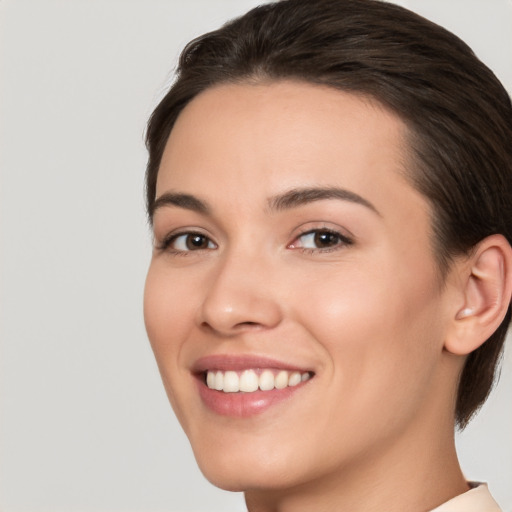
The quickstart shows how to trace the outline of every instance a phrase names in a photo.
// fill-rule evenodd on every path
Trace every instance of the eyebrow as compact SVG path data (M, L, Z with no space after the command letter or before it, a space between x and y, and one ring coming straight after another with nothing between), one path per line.
M310 187L308 188L298 188L292 189L282 194L273 197L269 199L268 204L271 211L280 211L290 209L320 200L335 199L351 202L364 206L380 216L379 212L372 203L352 191L337 187Z
M190 194L181 193L167 192L158 197L153 204L150 213L150 217L153 218L155 211L165 206L174 206L185 209L195 211L202 214L207 214L210 212L210 208L207 203Z
M351 191L337 187L309 187L305 188L295 188L278 195L269 198L268 205L270 212L276 212L291 209L320 200L336 199L351 202L364 206L380 216L380 214L373 204L359 195ZM154 213L159 209L166 206L173 206L197 212L206 215L210 213L211 209L208 203L190 194L173 192L166 192L157 198L152 206L150 218L153 218Z

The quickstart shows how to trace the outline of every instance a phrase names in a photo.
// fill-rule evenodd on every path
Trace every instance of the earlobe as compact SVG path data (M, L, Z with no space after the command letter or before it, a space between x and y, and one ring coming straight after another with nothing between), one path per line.
M466 355L475 350L487 340L499 326L503 320L510 304L512 291L512 248L506 239L501 235L493 235L481 241L476 247L474 252L466 263L460 280L463 304L458 306L453 318L451 329L445 341L445 350L457 355Z

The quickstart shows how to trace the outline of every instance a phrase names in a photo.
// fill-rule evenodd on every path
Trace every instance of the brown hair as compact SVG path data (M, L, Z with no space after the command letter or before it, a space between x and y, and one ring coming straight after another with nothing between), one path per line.
M180 112L197 94L214 85L265 80L293 79L331 87L372 97L395 112L408 125L414 166L409 177L413 185L430 200L433 207L433 242L441 273L445 273L453 256L468 253L480 241L491 234L500 233L512 242L512 106L508 94L495 76L460 39L441 27L403 8L377 0L283 0L255 8L217 30L202 36L189 43L181 54L175 82L153 113L148 124L146 143L149 151L146 181L148 215L152 217L158 171L165 144ZM511 315L510 304L506 317L494 334L479 348L469 355L460 378L456 408L456 419L460 428L464 427L486 399L492 387Z

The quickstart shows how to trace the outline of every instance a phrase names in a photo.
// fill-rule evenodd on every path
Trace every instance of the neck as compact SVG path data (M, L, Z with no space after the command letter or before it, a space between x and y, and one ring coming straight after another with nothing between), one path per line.
M418 426L388 442L380 449L360 458L356 463L347 464L315 481L284 490L255 490L246 492L246 501L249 512L303 512L315 510L326 512L375 512L379 511L396 512L407 510L426 512L433 509L452 498L468 490L468 486L461 471L455 449L453 421L445 421L443 426L438 419L427 427L424 421L418 421ZM443 435L432 436L432 432L443 432Z

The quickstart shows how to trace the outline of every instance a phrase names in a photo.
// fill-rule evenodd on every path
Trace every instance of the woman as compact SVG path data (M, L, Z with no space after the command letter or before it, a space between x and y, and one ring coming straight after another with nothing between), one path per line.
M511 211L512 199L512 106L501 84L464 43L443 29L398 6L370 0L287 0L262 6L189 44L182 54L177 80L152 115L148 129L147 203L156 241L145 293L146 326L169 399L187 435L205 477L223 489L244 491L249 512L301 510L400 511L499 510L484 486L466 482L458 462L453 439L454 426L464 427L488 396L509 322L512 287Z

